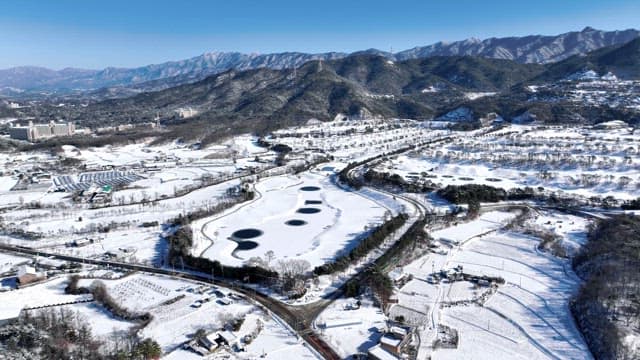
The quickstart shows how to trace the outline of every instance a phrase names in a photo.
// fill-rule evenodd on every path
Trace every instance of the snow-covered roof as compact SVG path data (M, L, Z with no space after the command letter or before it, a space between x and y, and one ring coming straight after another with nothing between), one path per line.
M378 344L368 349L368 353L378 359L383 360L396 360L399 358L384 349Z
M401 340L390 336L384 335L386 336L382 336L380 340L380 343L395 347L399 345L401 342Z
M408 275L403 272L402 268L395 268L395 269L390 272L389 271L389 276L393 281L397 281Z
M219 335L222 338L228 343L230 344L236 341L237 337L231 332L227 330L220 332Z
M391 332L395 334L399 334L403 336L405 336L408 334L408 330L404 328L397 326L392 326L390 329Z
M18 267L18 276L22 276L28 274L38 275L37 274L36 269L32 267L27 265L22 265Z
M52 267L57 267L65 264L65 261L53 259L45 258L40 258L36 261L40 265Z

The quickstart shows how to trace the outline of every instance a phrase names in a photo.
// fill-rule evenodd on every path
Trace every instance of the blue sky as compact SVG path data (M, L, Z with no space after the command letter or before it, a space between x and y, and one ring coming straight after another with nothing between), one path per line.
M98 68L109 66L131 67L192 57L208 51L234 51L262 53L288 51L318 52L333 51L352 51L370 48L401 50L442 40L451 41L472 37L484 38L533 34L554 34L581 29L587 26L608 30L640 27L640 0L614 0L458 1L407 1L399 0L337 1L331 0L313 1L225 0L194 1L136 0L0 0L0 68L24 65L44 66L57 69L65 67Z

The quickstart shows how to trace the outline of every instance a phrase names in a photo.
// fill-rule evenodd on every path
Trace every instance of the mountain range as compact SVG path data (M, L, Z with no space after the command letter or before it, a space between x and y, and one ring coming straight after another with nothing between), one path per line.
M160 90L201 80L209 76L229 70L247 70L263 68L276 69L289 69L299 67L312 60L330 61L351 56L377 55L396 62L438 56L471 56L509 60L524 64L528 63L545 64L561 61L574 55L583 55L591 51L609 46L622 44L640 36L640 31L632 29L620 31L602 31L588 27L580 31L570 32L554 36L535 35L520 37L492 38L481 40L473 38L454 42L440 42L395 53L386 52L375 49L364 50L350 54L334 52L314 54L291 52L268 54L245 54L237 52L211 52L193 58L134 68L108 68L101 70L90 70L69 68L58 71L39 67L16 67L0 71L0 94L13 97L37 94L56 95L88 93L95 98L126 97L142 92Z
M158 91L146 92L130 97L63 106L44 104L17 110L22 113L18 117L33 117L43 119L67 119L93 128L113 124L152 121L158 115L166 125L186 125L186 136L205 137L209 134L219 135L228 132L262 132L305 122L311 118L330 120L340 113L351 115L363 114L418 119L438 117L460 108L469 109L475 119L494 112L509 120L528 111L534 112L540 121L557 122L575 121L594 122L616 119L638 120L638 114L630 115L614 108L576 104L560 100L540 101L532 99L528 90L529 85L541 83L562 85L573 73L593 69L602 74L611 71L621 78L640 79L640 37L627 43L599 49L584 55L575 55L559 62L547 64L521 63L515 61L474 56L435 56L394 62L381 55L362 54L326 61L312 60L295 69L275 69L263 68L240 71L234 69L210 76L202 80Z

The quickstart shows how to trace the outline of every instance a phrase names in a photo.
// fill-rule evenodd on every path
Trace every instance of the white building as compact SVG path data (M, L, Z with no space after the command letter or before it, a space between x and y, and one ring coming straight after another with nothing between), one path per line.
M75 132L75 126L72 122L64 123L59 123L51 122L47 124L34 124L31 120L27 126L14 126L9 128L10 137L14 139L30 141L34 141L46 138L62 136L72 136Z

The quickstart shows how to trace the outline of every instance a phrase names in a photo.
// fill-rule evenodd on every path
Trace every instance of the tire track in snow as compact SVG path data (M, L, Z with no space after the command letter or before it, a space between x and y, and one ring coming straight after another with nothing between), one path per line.
M499 289L497 293L502 295L516 303L527 310L543 322L557 334L563 340L574 348L578 350L582 351L585 349L582 349L558 330L557 328L550 323L542 316L536 311L529 306L525 304L521 301L513 296L502 291Z
M550 357L557 360L561 360L563 359L555 354L555 353L548 349L542 344L536 340L520 325L512 319L505 315L499 311L489 306L485 306L484 308L494 313L502 318L518 329L529 341L532 345L545 354Z

